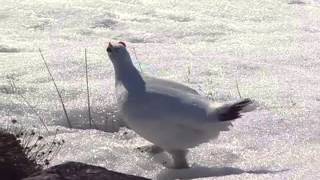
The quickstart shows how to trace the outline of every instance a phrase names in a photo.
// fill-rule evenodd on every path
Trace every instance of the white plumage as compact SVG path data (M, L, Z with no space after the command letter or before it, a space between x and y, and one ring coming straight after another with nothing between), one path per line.
M187 168L188 164L186 158L187 149L208 141L217 137L221 131L226 131L231 124L231 120L241 117L240 113L245 107L247 111L253 110L248 108L252 101L247 99L231 104L226 104L219 106L215 106L213 102L198 94L196 90L175 82L141 75L134 66L124 43L121 42L112 44L110 42L107 50L109 57L113 64L115 72L116 84L116 93L121 115L129 127L144 138L151 142L156 146L168 152L172 155L174 162L173 168Z

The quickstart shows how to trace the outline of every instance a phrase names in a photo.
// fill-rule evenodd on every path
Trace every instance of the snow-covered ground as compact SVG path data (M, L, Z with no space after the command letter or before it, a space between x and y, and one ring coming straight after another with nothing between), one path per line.
M203 0L160 0L156 1L142 0L97 0L87 1L75 0L71 1L47 0L1 0L0 13L0 127L4 127L10 119L15 118L26 128L35 128L50 138L58 127L58 137L64 139L66 143L58 156L53 160L52 165L71 160L97 165L122 172L157 179L168 179L176 177L208 177L218 176L217 179L320 179L320 0L223 0L219 1ZM239 98L236 86L237 81L242 96L254 99L261 105L259 109L237 120L230 131L222 133L220 138L190 150L188 158L193 168L186 170L168 170L161 165L169 160L165 153L153 157L135 148L149 143L127 128L118 129L114 92L113 67L105 52L106 43L112 40L116 41L121 40L126 42L136 64L144 73L184 83L219 101L231 101ZM61 91L74 129L68 128L57 94L37 49L41 48ZM84 52L85 47L88 51L89 77L92 111L96 129L90 129L87 116ZM50 130L49 135L45 130L34 113L18 94L23 95L45 120ZM13 93L8 82L13 78L17 88Z

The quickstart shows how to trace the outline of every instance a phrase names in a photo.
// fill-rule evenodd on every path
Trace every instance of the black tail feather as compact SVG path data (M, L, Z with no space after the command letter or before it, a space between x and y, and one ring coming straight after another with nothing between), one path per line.
M247 106L253 103L254 102L250 99L245 99L241 101L233 104L224 106L220 108L220 113L218 110L218 119L221 121L228 121L236 119L240 117L241 117L241 110L242 110Z

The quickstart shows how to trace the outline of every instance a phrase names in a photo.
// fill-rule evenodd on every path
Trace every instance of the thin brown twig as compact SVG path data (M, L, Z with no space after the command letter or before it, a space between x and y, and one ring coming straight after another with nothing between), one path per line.
M191 69L190 64L187 69L187 82L190 83Z
M44 57L40 48L39 47L39 52L43 61L48 72L54 85L60 101L65 115L66 117L66 118L69 128L73 128L72 127L70 120L68 116L67 111L65 107L65 105L63 101L62 95L61 94L53 77L52 73L51 73L48 65Z
M136 51L135 48L132 48L134 53L135 58L137 62L141 73L143 73L143 71L140 63L137 57Z
M85 61L86 77L86 81L87 93L87 97L88 111L88 115L90 128L92 128L92 120L91 113L90 98L89 84L88 75L88 70L87 55L87 49L85 49Z
M240 99L242 99L242 97L239 89L238 82L236 79L236 86L238 94Z

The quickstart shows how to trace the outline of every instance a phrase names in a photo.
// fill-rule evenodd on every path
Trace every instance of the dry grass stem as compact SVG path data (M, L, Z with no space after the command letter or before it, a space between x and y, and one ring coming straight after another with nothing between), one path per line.
M236 79L236 86L238 94L240 99L242 99L242 97L239 89L238 82Z
M40 48L39 47L39 52L43 61L48 72L54 85L60 101L65 115L66 117L66 118L69 128L73 128L72 127L70 120L68 116L67 109L66 111L65 105L63 101L63 99L59 90L53 76L45 59Z
M85 49L85 66L86 72L85 70L86 74L86 80L87 96L88 111L88 115L90 128L92 128L92 119L91 112L90 97L89 85L88 74L88 70L87 55L87 49Z

